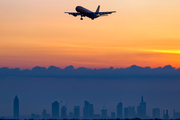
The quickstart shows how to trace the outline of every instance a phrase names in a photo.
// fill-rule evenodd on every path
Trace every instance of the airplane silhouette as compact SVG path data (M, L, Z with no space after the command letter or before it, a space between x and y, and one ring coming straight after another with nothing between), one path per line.
M96 11L97 12L93 12L81 6L77 6L76 9L77 12L64 12L67 13L70 15L73 15L75 17L79 15L81 16L80 20L83 20L83 17L88 17L92 19L93 21L96 17L97 18L101 16L107 16L109 14L115 13L116 11L103 12L99 12L100 8L100 5L99 5Z

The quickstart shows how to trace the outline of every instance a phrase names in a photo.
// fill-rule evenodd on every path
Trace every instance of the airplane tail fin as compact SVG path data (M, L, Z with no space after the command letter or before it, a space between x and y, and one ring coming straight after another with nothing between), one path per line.
M100 5L99 5L96 11L96 13L99 12L100 8Z

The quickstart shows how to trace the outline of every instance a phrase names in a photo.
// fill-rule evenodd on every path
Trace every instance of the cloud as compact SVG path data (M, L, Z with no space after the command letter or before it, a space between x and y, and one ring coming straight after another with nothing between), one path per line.
M167 65L163 67L153 68L153 69L149 67L142 67L135 65L125 68L120 68L114 69L113 67L100 69L92 69L81 67L76 69L71 65L69 66L68 66L63 69L59 68L60 67L51 66L48 68L36 66L31 70L28 69L24 70L20 70L20 68L11 69L7 67L0 68L0 77L10 77L37 78L90 78L109 79L129 78L180 78L180 68L178 69L176 69L170 65Z

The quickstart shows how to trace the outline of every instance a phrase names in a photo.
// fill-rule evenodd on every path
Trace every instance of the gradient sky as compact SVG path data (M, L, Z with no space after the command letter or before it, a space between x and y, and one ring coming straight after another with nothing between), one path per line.
M16 1L8 0L0 0L0 67L20 67L21 69L30 68L37 66L43 66L47 67L53 65L60 67L64 67L70 65L77 67L100 68L108 67L112 66L116 68L121 67L126 67L135 64L141 66L148 66L153 67L164 66L170 63L173 67L180 68L180 6L180 0L20 0ZM76 18L63 12L75 12L75 8L78 4L91 10L95 11L98 5L101 5L101 11L106 11L117 10L116 14L109 15L108 17L103 17L93 20L86 18L81 22L79 17Z

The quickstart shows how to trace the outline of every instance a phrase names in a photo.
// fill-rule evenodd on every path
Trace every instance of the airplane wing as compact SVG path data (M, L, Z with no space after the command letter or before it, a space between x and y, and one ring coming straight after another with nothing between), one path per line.
M95 14L101 15L99 16L103 16L117 12L115 11L111 11L109 12L98 12Z
M81 15L80 13L70 12L64 12L70 15L72 15L76 17L76 16Z

